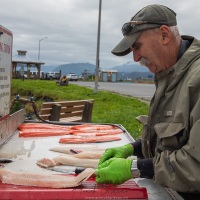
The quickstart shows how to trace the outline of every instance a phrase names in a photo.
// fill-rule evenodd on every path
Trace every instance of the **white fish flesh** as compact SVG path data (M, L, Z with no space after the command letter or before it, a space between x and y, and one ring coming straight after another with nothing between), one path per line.
M16 172L4 169L0 169L0 180L3 182L1 183L17 185L30 186L42 187L55 188L60 188L75 187L79 185L84 181L94 174L95 170L91 168L87 168L77 176L73 176L69 175L65 176L63 175L50 175L39 173L18 172Z
M84 150L73 148L75 149L70 148L60 147L54 147L56 148L52 148L49 150L53 151L67 154L71 156L72 157L79 158L96 159L100 159L100 158L103 154L106 151L103 149L99 149L97 148L89 150ZM77 154L73 154L73 150L75 152L77 152Z
M56 166L59 165L63 165L74 166L88 168L92 168L97 169L98 165L99 159L83 159L77 158L70 156L63 155L55 157L52 160L47 158L43 158L37 161L37 165L38 165L45 168L50 167Z

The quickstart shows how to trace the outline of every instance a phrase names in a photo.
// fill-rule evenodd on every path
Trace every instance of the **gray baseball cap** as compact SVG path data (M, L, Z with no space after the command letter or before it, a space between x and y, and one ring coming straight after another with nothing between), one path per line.
M132 45L137 39L144 30L156 28L160 27L162 25L173 26L177 25L176 17L176 13L174 11L167 7L162 5L154 4L155 5L150 5L145 7L138 12L131 18L129 22L125 23L122 27L122 32L124 37L111 52L115 55L120 56L124 56L130 53L131 52L130 48Z

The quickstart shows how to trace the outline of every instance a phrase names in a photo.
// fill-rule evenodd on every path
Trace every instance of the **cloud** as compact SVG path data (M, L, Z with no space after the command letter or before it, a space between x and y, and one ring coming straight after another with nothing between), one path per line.
M1 24L13 32L13 56L17 54L17 50L27 50L29 55L35 59L38 57L39 45L39 40L45 37L49 37L40 42L40 58L48 65L53 65L57 66L63 64L70 63L85 62L96 63L97 35L99 0L61 0L57 1L53 0L7 0L1 2L1 13L0 11ZM100 39L100 64L102 68L107 68L121 64L126 62L132 60L132 55L121 57L117 57L111 54L111 51L118 42L122 39L121 26L126 22L139 10L143 7L153 3L149 0L102 0L101 36ZM184 34L194 35L196 38L200 37L199 16L198 9L195 7L200 4L198 0L192 0L188 1L184 0L180 1L154 0L154 3L162 4L171 8L176 12L180 31Z

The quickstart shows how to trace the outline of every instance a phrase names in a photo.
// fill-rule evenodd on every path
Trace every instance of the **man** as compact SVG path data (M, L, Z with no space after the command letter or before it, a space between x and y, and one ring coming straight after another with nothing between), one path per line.
M107 149L100 160L95 180L99 183L107 183L120 184L132 178L137 177L153 178L156 183L174 190L178 192L187 199L187 196L198 196L200 192L200 99L200 41L191 36L180 36L177 26L176 14L173 10L161 5L149 5L140 10L136 15L131 18L130 22L125 23L122 28L122 32L124 37L112 51L112 53L118 56L124 56L133 51L134 61L146 66L151 72L155 73L155 79L156 91L151 101L148 116L141 116L137 118L143 124L143 129L141 138L132 144L128 144L121 147ZM137 160L126 159L132 155L137 156Z
M66 85L68 81L67 77L65 76L67 75L63 75L63 76L60 81L59 84L62 85Z

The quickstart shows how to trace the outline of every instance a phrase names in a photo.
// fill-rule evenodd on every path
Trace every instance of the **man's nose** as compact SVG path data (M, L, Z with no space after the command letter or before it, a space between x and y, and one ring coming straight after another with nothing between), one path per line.
M133 56L133 60L136 62L138 62L141 56L140 55L138 50L133 50L135 49L132 50Z

